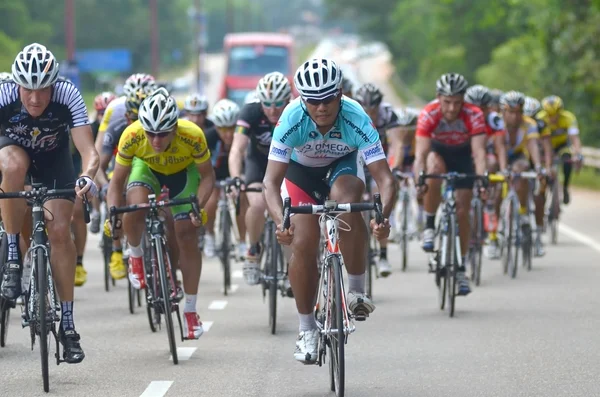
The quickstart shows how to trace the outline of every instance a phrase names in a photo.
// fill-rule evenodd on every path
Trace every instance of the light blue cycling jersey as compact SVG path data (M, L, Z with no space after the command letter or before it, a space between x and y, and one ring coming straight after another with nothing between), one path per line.
M309 116L300 98L297 98L288 105L282 114L274 130L268 159L287 163L291 160L308 167L324 167L330 165L336 160L348 154L358 150L361 154L366 165L379 160L385 159L385 155L378 132L369 117L358 102L344 96L341 103L341 109L334 126L324 135L319 132L315 123Z

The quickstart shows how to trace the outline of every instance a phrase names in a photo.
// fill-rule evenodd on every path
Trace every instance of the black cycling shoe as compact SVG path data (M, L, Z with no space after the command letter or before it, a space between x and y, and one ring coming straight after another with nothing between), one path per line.
M568 205L570 201L570 196L569 192L567 188L564 188L563 191L563 204Z
M101 220L99 215L98 215L91 217L90 226L90 232L94 234L95 234L99 233L100 229L100 222Z
M2 278L2 282L0 286L0 293L5 299L10 300L16 300L21 294L21 281L22 265L17 261L10 261L5 264L3 277Z
M76 364L82 362L85 357L85 354L82 349L79 342L80 340L80 335L74 330L70 330L64 331L61 326L59 333L59 337L60 341L63 346L63 360L70 364Z

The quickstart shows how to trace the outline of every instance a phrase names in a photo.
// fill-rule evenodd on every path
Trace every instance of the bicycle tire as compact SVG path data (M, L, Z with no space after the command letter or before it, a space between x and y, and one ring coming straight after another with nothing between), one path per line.
M509 272L510 264L512 260L512 244L513 240L512 209L512 205L511 201L507 201L503 204L502 223L503 223L502 228L504 236L503 246L503 273L508 274Z
M557 245L558 239L558 220L560 211L559 192L559 183L557 179L554 183L553 188L551 204L550 215L551 242L552 245Z
M174 325L172 315L172 311L169 287L169 280L167 275L166 262L165 264L166 253L162 244L162 242L158 242L155 246L158 263L160 283L160 288L163 308L163 312L165 319L166 330L169 342L169 348L172 356L173 364L178 364L177 348L175 338Z
M331 324L337 328L336 338L332 338L333 332L330 336L329 345L331 355L330 362L330 378L333 384L336 397L343 397L345 390L345 343L344 320L344 308L342 304L344 301L342 294L342 286L341 265L337 256L331 256L329 265L330 273L334 273L331 279L334 279L333 298L329 298L332 306L331 315Z
M523 234L522 254L522 258L523 266L527 271L531 271L532 266L532 262L533 240L532 230L531 226L528 226Z
M5 347L6 345L9 325L10 315L10 302L0 298L0 307L1 311L0 316L0 347Z
M519 252L522 248L522 232L520 215L519 210L520 204L516 198L511 200L513 211L513 224L515 233L514 256L512 263L513 265L511 269L511 278L516 278L518 271L518 267L520 252Z
M402 203L402 219L401 232L402 230L401 239L402 261L402 270L404 273L407 269L408 249L408 232L407 234L408 226L408 218L409 202L408 197L404 197Z
M367 226L367 245L366 249L365 272L365 276L366 292L369 297L373 297L372 277L373 275L372 271L373 271L375 252L373 246L373 241L370 228L371 212L364 212L363 218Z
M447 263L447 259L441 259L446 257L446 250L441 248L446 246L445 240L447 237L445 233L441 233L438 229L439 237L439 249L436 254L436 283L438 287L438 303L440 310L445 310L447 284L445 263Z
M268 266L268 270L267 274L269 276L269 322L271 329L271 334L275 336L277 321L277 309L278 275L278 263L281 252L280 253L281 248L276 239L275 229L276 225L271 222L270 239L270 249L271 251Z
M476 286L480 286L482 265L483 247L483 203L479 198L474 200L475 205L472 206L473 214L473 224L472 237L473 243L470 252L469 258L471 265L472 279Z
M110 271L110 263L112 252L112 239L103 233L102 242L102 247L104 263L104 283L105 291L109 293L110 289L111 279L114 287L114 282L115 280L111 278Z
M39 332L39 339L41 364L43 384L43 388L45 392L49 392L49 379L48 356L48 336L50 328L47 322L47 284L48 280L47 267L47 261L46 254L43 248L37 248L35 258L36 263L35 266L37 289L36 287L37 297L37 313L35 314L36 322L30 325L38 328Z
M144 257L143 255L146 283L145 292L146 310L151 331L151 332L155 333L157 330L157 325L153 316L154 312L151 300L157 295L149 292L154 286L154 279L152 265L152 254L153 252L145 234L142 239L142 248L144 252Z
M456 286L456 275L458 270L456 250L459 238L457 232L457 222L454 214L449 214L449 226L450 234L447 240L449 244L448 256L450 261L448 266L446 266L447 289L449 304L449 317L453 318L455 310Z
M128 277L127 279L128 289L127 287L128 298L129 310L130 314L135 314L135 291L137 291L133 287Z
M220 251L220 257L223 268L223 288L224 294L226 297L231 286L231 273L230 254L231 240L230 242L231 234L231 220L228 211L222 211L221 214L221 233L222 235Z

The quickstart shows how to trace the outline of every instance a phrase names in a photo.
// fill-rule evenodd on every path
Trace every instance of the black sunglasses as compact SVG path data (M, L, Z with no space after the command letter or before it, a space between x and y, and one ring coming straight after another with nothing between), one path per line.
M313 106L318 106L322 104L328 105L334 101L339 97L339 93L337 93L324 98L319 100L315 99L304 99L305 102Z
M170 135L172 131L158 132L145 131L146 134L151 138L164 138Z

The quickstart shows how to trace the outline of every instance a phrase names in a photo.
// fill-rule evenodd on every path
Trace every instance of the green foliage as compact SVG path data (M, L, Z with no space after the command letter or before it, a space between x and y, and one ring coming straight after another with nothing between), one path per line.
M585 144L600 144L600 134L594 130L600 122L600 113L595 111L600 105L600 0L490 0L486 1L466 0L384 0L369 4L355 0L325 0L331 14L338 16L353 16L355 24L361 27L364 35L387 43L393 55L399 75L415 92L427 100L433 98L435 80L442 74L450 71L463 73L471 84L481 84L505 90L516 89L538 98L553 94L561 96L567 109L573 111L578 118Z

